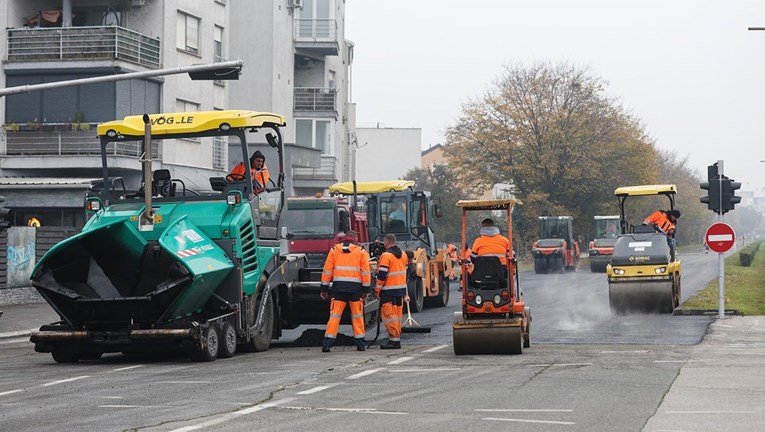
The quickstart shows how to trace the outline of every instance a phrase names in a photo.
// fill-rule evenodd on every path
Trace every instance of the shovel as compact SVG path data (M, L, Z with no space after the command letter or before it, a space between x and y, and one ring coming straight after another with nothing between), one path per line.
M401 329L401 333L431 333L431 327L426 327L422 326L414 320L411 315L409 303L407 300L406 304L407 314L407 319L403 323Z

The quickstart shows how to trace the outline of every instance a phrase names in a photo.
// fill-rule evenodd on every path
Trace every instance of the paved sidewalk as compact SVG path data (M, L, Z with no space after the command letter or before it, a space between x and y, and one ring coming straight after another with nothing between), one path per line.
M61 320L58 315L47 303L29 303L31 304L11 305L0 306L0 311L4 312L0 318L0 339L15 337L28 336L32 330L37 330L42 325Z
M653 417L647 422L643 432L750 431L765 431L765 317L761 316L735 317L714 321L702 342L693 348L691 359L684 365Z

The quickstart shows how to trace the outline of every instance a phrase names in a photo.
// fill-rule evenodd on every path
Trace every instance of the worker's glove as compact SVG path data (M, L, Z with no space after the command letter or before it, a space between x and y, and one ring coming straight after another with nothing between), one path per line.
M381 288L375 288L374 292L375 294L375 298L376 296L379 300L381 293Z

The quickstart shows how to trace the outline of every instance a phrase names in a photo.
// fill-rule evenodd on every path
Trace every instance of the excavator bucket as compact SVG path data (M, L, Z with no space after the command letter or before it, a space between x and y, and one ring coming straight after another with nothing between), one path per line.
M47 253L38 264L31 279L33 285L68 324L78 326L91 323L106 326L112 323L155 323L186 315L201 309L234 266L224 251L185 218L181 218L165 229L157 240L147 240L138 230L135 223L124 219L81 233L58 244Z

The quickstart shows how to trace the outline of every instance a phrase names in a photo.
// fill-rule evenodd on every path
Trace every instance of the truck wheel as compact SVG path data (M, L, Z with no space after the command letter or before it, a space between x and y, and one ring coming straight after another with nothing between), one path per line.
M448 276L442 274L441 281L441 290L437 296L425 298L425 306L430 307L445 307L448 305L450 293L450 280Z
M267 296L267 303L264 310L263 323L262 327L251 338L247 345L250 350L257 352L265 351L269 349L272 337L274 320L273 293ZM259 308L259 304L255 302L251 302L256 305L254 306ZM256 321L247 324L251 326L254 325Z
M212 325L207 328L208 329L202 331L202 337L204 341L204 346L195 348L191 351L190 356L193 361L202 362L209 362L213 361L217 358L219 350L219 335L216 326Z
M534 269L536 274L539 274L546 273L547 270L546 265L546 260L537 258L536 258L534 260Z
M51 354L54 360L58 363L77 363L79 360L79 355L75 353L66 351L53 350Z
M219 350L218 357L223 358L230 358L234 356L236 352L237 342L237 337L235 328L231 321L226 321L222 326L221 337L219 343Z
M422 282L419 277L415 277L407 282L408 287L407 289L410 299L409 305L412 312L422 312L424 305L424 298L422 290Z

